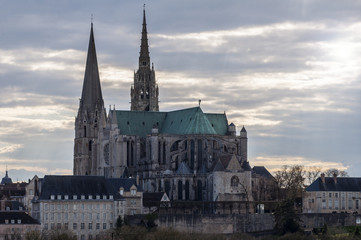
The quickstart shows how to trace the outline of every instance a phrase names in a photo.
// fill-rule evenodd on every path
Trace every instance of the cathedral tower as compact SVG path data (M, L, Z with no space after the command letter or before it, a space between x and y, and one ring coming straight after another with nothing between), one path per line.
M89 44L82 93L79 105L78 113L75 122L74 159L74 167L73 171L74 175L96 175L98 166L97 159L98 130L105 125L106 117L99 76L98 66L95 45L93 30L93 24L92 22L91 27Z
M158 96L159 92L158 87L156 83L155 76L154 65L150 66L149 45L148 47L147 28L146 23L145 8L143 11L143 17L142 34L140 50L139 63L138 70L134 74L134 84L131 88L131 111L159 111L158 100Z

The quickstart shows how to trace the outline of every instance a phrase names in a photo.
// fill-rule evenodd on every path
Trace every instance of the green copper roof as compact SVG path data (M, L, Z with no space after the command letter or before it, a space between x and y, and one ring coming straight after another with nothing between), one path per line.
M118 126L121 134L128 135L145 136L151 133L152 126L157 126L160 134L177 134L181 135L194 134L210 134L225 135L227 132L227 119L225 114L204 114L200 107L191 108L168 112L125 111L116 111Z

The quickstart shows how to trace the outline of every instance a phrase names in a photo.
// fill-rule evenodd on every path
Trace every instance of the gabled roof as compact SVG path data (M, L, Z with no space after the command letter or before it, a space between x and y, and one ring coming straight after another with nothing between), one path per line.
M137 191L142 191L142 188L136 184L136 179L132 178L110 178L106 180L109 181L112 185L113 186L115 191L119 191L120 188L123 187L124 191L129 192L131 187L133 186L133 185L137 187Z
M253 173L260 175L267 178L273 178L273 177L267 169L263 166L254 166L252 169Z
M176 171L176 174L181 175L185 175L192 174L192 173L189 167L185 162L181 162L181 163Z
M75 194L79 199L81 195L89 196L90 194L94 197L97 195L103 196L104 195L108 196L112 195L114 199L123 199L118 192L119 191L115 191L111 183L101 176L75 176L53 175L45 175L41 183L41 192L38 200L49 200L51 195L57 196L58 195L68 195L71 200Z
M161 133L178 134L217 134L215 130L212 126L206 115L203 112L199 106L194 108L184 109L170 112L168 113L161 130Z
M22 211L0 211L0 224L6 224L4 220L8 220L8 224L11 224L11 220L14 220L14 224L18 224L18 220L21 220L21 223L18 225L23 224L41 224L38 222L29 215L26 213Z
M315 191L338 191L343 192L341 191L350 192L360 192L361 190L361 178L349 177L337 177L336 180L336 184L333 177L325 177L325 183L323 183L321 177L318 177L308 188L307 186L306 191L310 192Z
M160 134L176 134L180 135L195 134L209 134L226 135L228 127L227 124L227 119L225 114L204 114L200 107L195 107L193 108L184 109L168 112L159 112L137 111L132 111L116 110L117 121L120 134L128 135L132 135L144 137L150 134L153 127L157 127Z
M213 165L211 169L213 170L211 171L217 171L234 170L242 170L242 168L237 158L234 154L232 155L228 154L220 157ZM243 170L245 170L244 168Z

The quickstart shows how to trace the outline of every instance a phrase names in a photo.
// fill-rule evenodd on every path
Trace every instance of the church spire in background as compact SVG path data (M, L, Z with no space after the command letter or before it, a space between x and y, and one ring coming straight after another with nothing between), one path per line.
M93 28L93 22L91 22L91 27L89 43L87 57L86 66L83 85L81 100L80 107L83 110L94 110L96 106L99 109L103 108L104 103L103 100L100 82L98 67L96 52L94 37Z
M139 66L138 70L134 73L134 84L131 88L131 111L159 111L158 98L159 93L158 88L155 77L154 64L151 69L150 64L149 47L148 43L147 30L145 8L144 6L143 12L143 16L142 33L140 49L139 62Z
M150 61L149 50L147 32L146 16L145 11L145 6L144 4L143 15L142 34L140 50L139 63L139 67L145 67L149 68L150 66Z

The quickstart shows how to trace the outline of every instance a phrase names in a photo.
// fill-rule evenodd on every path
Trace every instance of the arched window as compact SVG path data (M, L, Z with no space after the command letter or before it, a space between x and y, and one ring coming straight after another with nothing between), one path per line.
M185 187L185 200L189 200L190 194L190 185L188 180L186 180Z
M231 181L231 187L238 187L239 183L239 178L236 176L232 176Z
M183 195L182 182L180 179L178 182L178 200L182 200L183 199Z
M140 94L141 99L145 98L144 97L144 91L145 90L141 89Z

